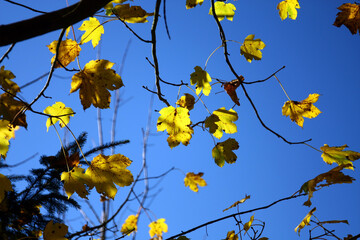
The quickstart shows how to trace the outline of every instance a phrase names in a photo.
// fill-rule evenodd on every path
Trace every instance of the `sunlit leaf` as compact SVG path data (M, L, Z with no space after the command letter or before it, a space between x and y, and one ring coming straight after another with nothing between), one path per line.
M77 55L78 57L81 50L81 49L77 42L71 39L67 39L63 41L61 41L59 48L58 55L57 59L61 62L56 62L55 64L55 68L61 68L62 66L66 67L67 66L76 59ZM58 43L57 39L56 41L54 41L49 45L47 45L49 51L55 54L56 54L56 48ZM52 65L55 60L55 56L53 56L51 60Z
M126 219L124 224L122 225L121 230L122 233L125 234L129 235L130 233L135 232L137 231L137 227L138 215L129 215L127 219Z
M216 15L219 21L221 21L226 17L229 21L233 21L233 18L235 14L236 7L231 3L226 3L222 1L217 1L214 3L215 11ZM209 14L212 15L212 6L209 11Z
M84 31L86 32L82 35L80 45L86 43L90 41L92 41L93 48L94 46L95 48L98 44L101 38L101 35L104 34L104 29L103 27L97 19L93 17L90 17L89 20L85 20L80 27L79 30Z
M4 159L6 158L9 147L9 141L11 138L15 138L15 130L17 130L18 129L13 127L8 120L0 120L0 161L2 157Z
M83 106L84 110L89 108L93 103L94 107L103 108L109 108L111 97L109 90L115 90L120 88L124 86L121 78L115 71L110 68L115 64L106 60L93 60L86 64L83 70L73 75L72 80L70 94L80 89L79 93L81 102Z
M223 131L228 134L232 134L237 132L237 127L235 123L234 122L238 120L238 114L233 109L227 110L223 107L219 109L214 111L212 115L205 120L205 127L209 128L209 132L213 134L216 138L220 139L223 135Z
M12 184L11 186L11 181L4 175L0 173L0 203L2 202L5 197L5 192L13 191Z
M279 11L280 18L283 20L287 18L288 17L291 19L295 20L297 18L297 14L298 14L296 9L300 9L300 4L299 6L298 0L284 0L277 5L277 8Z
M316 208L313 208L305 217L298 226L294 229L296 233L297 231L299 236L300 236L300 232L302 228L303 229L306 225L310 225L310 219L313 214L316 210Z
M214 158L215 162L218 166L223 167L225 163L225 161L230 164L235 163L237 159L237 157L233 150L238 150L239 146L238 142L234 139L230 138L226 140L227 141L217 143L217 144L212 150L212 157Z
M191 85L197 84L196 85L196 94L199 95L202 90L205 96L207 96L210 94L211 88L210 82L212 81L210 75L200 67L198 66L196 66L195 68L194 66L195 72L191 73L190 77L190 81Z
M27 128L26 116L24 112L23 111L26 107L26 106L23 102L16 100L13 96L8 94L9 93L4 93L0 95L0 116L2 116L2 119L7 120L14 126L21 126Z
M167 130L169 136L167 140L168 144L171 148L178 146L181 143L186 146L188 145L194 131L190 126L191 122L189 116L189 110L185 108L180 107L176 108L170 106L160 110L160 115L157 122L157 131L163 131Z
M189 111L193 109L194 108L195 100L194 96L190 95L192 94L185 93L185 95L180 98L180 99L175 103L181 107L188 109Z
M18 92L20 92L20 88L19 87L16 83L11 80L15 78L15 75L10 71L9 70L5 70L5 66L1 66L0 71L0 84L2 88L10 93L15 95Z
M130 4L122 4L114 7L112 11L123 21L130 23L143 23L148 22L147 17L152 16L155 14L153 13L148 13L143 9L139 6L130 6Z
M188 172L190 173L187 173L185 178L184 181L185 187L189 187L192 191L197 192L199 191L198 186L199 186L203 187L207 185L206 181L201 177L205 174L201 172L197 174L196 174L192 172Z
M317 102L318 99L320 95L318 94L309 94L309 96L305 99L300 102L294 101L287 101L282 108L282 114L285 116L289 116L291 120L291 121L295 121L295 123L301 127L303 127L303 123L304 121L303 117L310 118L314 118L320 114L321 112L318 108L313 105L313 103Z
M158 239L162 239L162 235L164 231L166 233L168 231L168 227L166 223L164 218L162 218L150 223L149 226L150 230L149 231L150 237L154 237L155 235Z
M44 233L44 240L67 240L67 238L63 237L67 234L68 230L68 226L64 224L58 223L53 223L53 220L49 221L51 222L48 222L45 228Z
M324 152L321 156L325 162L331 165L331 164L336 163L340 166L343 165L349 165L348 169L352 169L353 171L353 161L354 161L360 158L360 153L353 151L345 151L343 150L349 146L346 145L334 147L330 147L326 144L323 144L325 145L319 149Z
M203 5L201 4L205 1L203 0L186 0L186 9L190 9L196 7L198 5Z
M46 123L47 129L48 130L50 126L55 124L55 123L59 121L59 124L61 128L65 127L69 122L70 120L70 116L74 116L74 114L73 110L69 107L65 107L65 104L61 102L57 102L51 106L48 106L43 112L52 116L54 116L55 117L50 117L48 118Z
M359 35L360 33L360 4L356 3L345 3L338 7L338 8L341 12L337 13L337 16L335 21L333 25L340 27L341 25L345 25L350 31L352 34L356 34L359 30Z
M244 224L244 229L245 231L244 236L250 228L254 220L254 215L252 215L250 219L247 223Z
M252 60L261 60L262 58L262 53L260 50L264 49L264 48L266 45L260 40L262 39L254 39L255 35L253 34L251 34L246 37L243 43L240 48L240 54L244 56L248 62L252 63Z
M234 207L235 207L240 204L243 203L248 199L250 199L250 195L244 195L246 196L242 199L236 202L229 207L223 210L223 212L228 210Z
M69 199L75 191L81 198L88 199L87 196L89 193L87 190L86 184L89 184L90 179L88 175L84 174L84 168L75 167L69 172L63 172L61 175L61 179L64 183L64 189Z
M227 233L227 234L226 238L223 240L238 240L238 235L237 233L236 235L234 230L230 231Z

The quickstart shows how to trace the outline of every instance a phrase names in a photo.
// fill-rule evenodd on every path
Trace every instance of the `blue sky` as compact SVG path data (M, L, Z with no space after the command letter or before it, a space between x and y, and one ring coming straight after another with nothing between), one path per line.
M360 58L359 35L353 35L344 27L338 28L332 25L342 1L301 1L297 20L281 20L276 9L277 1L231 1L237 8L233 22L226 20L221 21L228 40L243 41L246 36L253 34L265 43L262 60L249 63L240 54L240 44L229 42L230 59L237 72L245 77L245 81L264 79L283 66L287 67L277 74L290 97L294 100L303 100L311 93L322 94L315 105L323 112L317 118L305 120L303 129L281 114L281 108L287 99L274 77L262 84L245 86L265 123L272 129L291 141L301 141L312 137L311 145L319 149L324 143L332 146L349 145L351 150L360 151L360 145L357 137L360 133L358 104L360 86L358 72ZM171 150L166 144L167 133L156 133L157 111L166 106L156 98L152 107L151 133L148 144L147 155L149 176L158 176L173 167L177 168L161 180L150 180L151 195L146 204L153 219L164 218L170 229L165 238L203 223L235 212L236 209L221 211L248 194L252 198L240 207L240 211L263 206L294 193L308 180L333 168L322 161L321 154L304 145L288 145L262 127L256 117L252 108L239 87L237 91L242 106L235 108L239 116L237 133L225 136L221 141L231 137L239 141L238 159L236 163L219 168L214 162L210 153L214 143L211 136L199 127L195 128L193 137L187 147L181 145ZM120 90L122 104L119 110L116 132L116 140L130 139L130 143L116 149L116 153L120 153L130 158L133 162L130 169L136 176L141 166L142 144L142 131L146 126L151 94L141 87L146 86L151 90L154 86L154 71L145 58L151 58L151 46L138 40L117 20L104 25L105 33L102 38L100 56L115 63L114 68L118 72L129 38L131 42L122 75L125 87ZM188 82L195 66L203 67L210 53L221 45L217 26L212 16L208 15L211 1L205 1L203 5L186 11L184 1L167 1L167 16L171 40L166 35L163 18L160 19L157 33L160 74L164 80L175 83ZM343 171L357 180L352 184L334 185L314 193L313 206L317 207L316 216L321 220L347 219L351 225L332 225L340 238L350 234L357 235L360 224L360 197L357 167L354 172L349 170ZM10 55L2 64L16 75L15 81L20 86L49 71L52 54L45 46L58 39L60 30L16 44ZM72 73L56 70L56 75L45 93L53 99L40 99L33 108L40 111L60 100L77 113L71 120L70 127L77 136L85 130L89 133L86 150L99 145L95 107L83 111L77 92L69 95ZM46 133L45 118L28 112L27 116L29 125L27 130L22 129L16 132L16 139L12 140L6 163L16 163L36 153L40 155L54 155L61 147L54 129ZM299 239L294 229L311 209L302 205L306 197L281 203L269 209L255 212L255 218L267 222L263 235L272 239ZM187 235L190 239L225 239L227 231L238 230L232 218L209 226ZM0 23L5 24L36 16L37 14L5 2L0 2ZM225 63L221 48L209 60L207 70L210 76L228 81L235 79ZM209 97L202 97L210 111L223 107L230 108L234 105L218 83ZM184 187L183 180L185 172L203 172L208 185L195 193ZM83 67L88 61L97 58L98 51L88 43L81 46L80 61ZM37 1L31 3L31 7L45 11L55 10L66 6L65 0L60 2ZM102 110L104 141L109 143L113 109ZM21 97L30 102L43 87L44 79L22 90ZM199 101L191 113L192 123L204 120L208 113ZM163 85L163 92L170 104L175 105L178 91L177 87ZM144 213L140 219L138 238L147 240L149 219ZM150 39L151 16L148 23L131 25L143 38ZM133 199L116 220L119 225L139 207ZM67 219L77 219L71 222L72 232L87 222L74 210ZM18 168L4 174L26 173L38 162L36 158ZM121 203L130 188L122 188L112 203L114 209ZM133 2L151 13L154 6L153 1L138 1ZM93 190L91 198L100 212L97 193ZM301 239L307 239L309 227L302 231ZM144 190L141 181L136 189L138 195ZM242 216L243 222L247 222L252 214ZM1 47L0 56L6 51L8 47ZM183 86L181 94L191 92ZM92 215L84 203L84 210ZM77 38L81 36L80 31L76 30ZM73 27L79 29L80 23Z

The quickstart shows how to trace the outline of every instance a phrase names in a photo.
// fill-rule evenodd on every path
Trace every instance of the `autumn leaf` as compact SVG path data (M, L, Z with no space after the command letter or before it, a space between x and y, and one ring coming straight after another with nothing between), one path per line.
M300 4L299 6L298 0L284 0L277 5L277 8L279 11L280 18L283 20L287 18L288 17L291 19L295 20L297 17L297 10L295 9L300 9Z
M63 154L59 157L52 156L44 157L44 161L48 163L49 163L50 167L57 170L64 171L68 169L72 169L74 167L79 165L80 161L78 152L74 152L70 157L67 151L65 151L65 155Z
M129 215L127 219L126 219L124 224L122 225L121 230L122 234L126 234L128 235L133 232L135 232L137 231L137 227L138 215Z
M1 156L4 160L6 158L9 147L9 141L11 138L15 138L15 130L17 130L17 128L14 128L10 123L8 120L2 120L1 118L0 123L0 159L1 161Z
M244 224L244 229L245 231L244 236L250 228L254 220L254 215L252 215L250 219L247 223Z
M233 4L229 3L226 3L222 1L217 1L214 3L215 11L215 12L219 21L221 21L226 17L229 21L233 21L233 16L234 18L236 8ZM209 11L209 14L212 15L212 6Z
M353 164L352 162L360 158L360 153L353 151L342 151L349 146L346 145L334 147L330 147L326 144L323 144L325 145L319 149L324 152L321 156L325 162L331 165L335 162L336 163L340 166L343 165L349 165L348 169L352 169L353 171Z
M106 9L106 15L110 15L112 14L112 10L114 6L114 4L120 4L125 2L128 0L114 0L108 3L104 6L104 9Z
M120 154L116 154L108 156L100 154L91 161L91 165L86 170L85 174L89 176L90 180L87 184L91 189L95 186L98 193L103 194L108 197L114 199L117 192L117 188L115 187L114 183L121 187L128 186L133 182L133 176L131 172L126 169L133 162L126 157Z
M312 202L309 200L313 197L313 193L321 188L335 184L346 183L352 183L354 179L351 177L341 172L343 169L351 166L353 166L349 164L347 165L341 165L334 168L327 172L321 174L303 184L301 188L300 189L300 193L304 192L308 194L308 200L303 204L306 206L311 206ZM325 183L321 182L325 181Z
M243 43L240 48L240 54L244 56L248 62L252 63L252 60L261 60L262 58L262 52L259 50L262 50L266 45L259 39L254 39L255 35L253 34L251 34L246 37Z
M203 0L186 0L186 9L190 9L196 7L198 5L203 5L201 4L205 1Z
M223 240L238 240L238 235L237 233L236 235L234 230L230 231L227 233L227 234L226 238Z
M203 92L203 94L207 96L210 94L211 88L210 82L212 81L210 75L200 67L198 66L196 66L195 68L194 66L195 72L191 73L190 77L190 81L191 85L197 84L196 85L196 94L199 95L202 90Z
M80 45L88 42L91 41L94 48L97 46L101 38L101 35L104 34L104 29L103 27L97 19L93 17L90 17L89 20L85 20L80 27L79 30L84 31L86 32L82 34Z
M155 236L155 234L157 238L162 239L162 233L165 232L165 234L168 230L168 227L166 223L164 218L162 218L150 223L149 226L150 229L149 232L151 238Z
M320 114L321 112L318 108L313 105L313 103L317 102L318 99L320 95L318 94L309 94L309 96L305 99L300 102L294 101L286 101L282 108L282 115L290 117L291 121L295 121L295 123L301 127L303 127L303 123L304 121L303 117L310 118L314 118Z
M215 162L218 166L223 167L225 163L225 161L230 164L235 163L237 159L237 157L233 150L238 150L239 146L238 142L234 139L230 138L226 140L227 141L217 143L217 144L212 150L212 157L214 158Z
M65 107L65 104L61 102L57 102L51 106L48 106L43 112L46 114L53 116L48 118L46 124L47 128L47 132L49 127L59 121L59 124L61 128L65 127L69 122L70 120L70 116L74 116L74 114L73 110L69 107Z
M89 193L85 185L85 184L89 184L90 180L91 181L88 175L84 174L84 169L79 167L74 167L71 171L67 172L63 172L61 175L61 179L64 183L64 189L69 199L75 191L81 198L88 199L87 196Z
M197 192L199 191L198 186L199 186L203 187L207 185L206 181L201 177L205 174L201 172L197 174L196 174L192 172L188 172L190 173L187 173L185 178L184 181L185 187L189 187L192 191Z
M191 122L189 116L189 110L185 108L181 107L175 108L171 106L159 110L160 115L157 122L157 131L163 131L167 130L169 136L167 140L168 144L171 148L178 146L181 143L186 146L188 145L194 131L190 126Z
M152 16L155 14L153 13L148 13L143 9L139 6L130 6L130 4L123 4L119 5L117 5L112 9L116 16L117 16L123 21L130 23L143 23L148 22L147 17Z
M16 83L11 80L15 78L15 76L11 71L7 70L5 70L5 66L1 66L0 71L0 84L3 89L14 95L16 95L17 92L20 92L20 88L19 87Z
M111 97L109 90L115 90L120 88L124 86L121 78L115 71L110 68L115 64L106 60L93 60L86 64L83 70L73 75L72 80L70 94L80 89L79 93L80 97L84 110L89 108L93 103L94 107L102 108L109 108Z
M354 3L355 4L349 3L345 3L338 7L338 8L341 12L337 13L337 16L335 21L333 25L339 27L343 25L344 25L349 29L352 34L356 34L359 30L359 35L360 33L360 4Z
M185 95L180 98L180 99L175 103L181 107L188 109L189 111L193 109L194 108L195 100L194 96L190 95L192 94L185 93Z
M63 237L67 234L68 230L68 226L64 224L60 223L53 223L53 220L49 221L51 222L48 222L45 228L44 233L44 240L67 240L67 238Z
M77 42L71 39L67 39L63 41L62 40L60 44L57 58L60 62L61 63L57 62L55 64L55 68L61 68L62 66L66 67L67 66L76 59L77 55L78 57L81 50L81 49ZM47 45L49 51L55 54L56 54L56 50L58 42L59 41L54 41L49 45ZM51 60L52 65L55 60L55 56L53 56Z
M27 128L26 116L23 111L26 107L26 106L23 102L13 99L15 98L7 93L3 93L5 94L0 95L0 116L2 116L2 119L7 120L14 126L21 126Z
M216 138L220 139L223 135L223 131L228 134L232 134L237 132L237 128L236 124L232 123L238 120L238 115L235 110L229 109L231 110L227 110L223 107L219 109L214 111L211 116L206 119L205 122L205 127L209 127L209 132L213 134Z
M236 202L229 207L223 210L223 212L228 210L234 207L235 207L240 204L243 203L248 199L250 199L250 195L244 195L246 196L242 199Z
M298 226L294 229L296 233L297 231L299 236L300 236L300 232L302 228L303 229L306 225L310 225L310 219L313 214L316 210L316 208L313 208L305 217Z
M230 96L232 100L236 105L240 106L239 98L238 97L236 93L236 89L242 84L240 83L244 81L244 77L242 76L238 76L240 77L236 79L231 81L224 84L224 89L229 96Z
M11 186L11 181L4 175L0 173L0 203L2 202L5 197L5 192L13 191L12 184Z

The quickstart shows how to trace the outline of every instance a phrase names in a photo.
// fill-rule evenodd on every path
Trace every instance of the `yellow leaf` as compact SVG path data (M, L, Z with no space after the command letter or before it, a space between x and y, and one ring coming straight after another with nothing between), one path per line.
M117 193L117 189L114 184L114 183L121 187L128 186L133 182L133 176L131 172L126 169L133 162L126 157L120 154L116 154L108 156L100 154L92 160L91 164L87 170L86 170L85 174L89 176L90 180L88 184L90 188L96 187L97 192L113 199Z
M356 3L352 4L353 3L345 3L338 7L338 8L341 12L337 13L337 16L335 21L333 25L339 27L344 24L350 31L352 34L356 34L359 30L359 35L360 33L360 5Z
M27 128L26 116L22 110L26 107L24 103L20 101L13 99L15 98L7 93L3 93L5 94L0 95L0 115L1 117L2 115L4 120L8 120L13 126L22 126L26 128Z
M163 131L167 130L169 136L167 140L168 144L171 148L178 146L181 143L186 146L188 145L194 131L190 126L191 122L189 116L189 110L185 108L180 107L176 108L170 106L160 110L160 115L157 122L157 131Z
M129 215L127 219L126 219L124 224L122 225L121 230L122 233L125 234L129 235L130 233L135 232L137 231L137 227L138 215Z
M108 10L113 8L114 7L113 4L120 4L127 1L128 0L114 0L110 2L104 6L104 9Z
M301 228L302 230L306 225L310 225L310 219L313 214L316 210L316 208L313 208L305 217L297 227L295 228L295 232L299 231L298 232L299 237L300 235Z
M303 184L301 188L300 189L300 193L304 192L308 194L308 200L303 204L306 206L311 206L312 202L309 200L313 197L313 193L321 188L335 184L346 183L352 183L353 180L356 180L351 177L342 173L341 171L345 168L352 166L353 165L347 164L349 165L344 165L338 166L334 168L327 172L321 174ZM325 183L321 182L325 181Z
M149 226L150 230L149 231L150 237L152 237L156 235L156 237L162 239L162 233L168 231L168 227L166 223L164 218L162 218L150 223Z
M88 42L91 41L94 48L97 46L101 38L101 35L104 34L104 29L103 27L97 19L93 17L90 17L89 20L85 20L80 27L79 30L84 31L86 32L82 35L80 45Z
M115 64L106 60L93 60L86 64L83 70L75 74L72 79L70 94L80 89L79 93L80 97L84 110L89 108L93 103L94 107L103 108L109 108L111 96L108 90L115 90L120 88L124 86L121 78L115 71L110 68Z
M244 195L246 196L242 199L236 202L229 207L223 210L223 212L237 206L238 205L244 202L248 199L250 199L250 195Z
M13 191L13 190L10 180L4 175L0 173L0 203L2 202L5 197L5 192L12 191Z
M235 163L237 159L237 157L233 150L238 150L239 146L238 142L234 139L230 138L226 140L227 141L217 143L217 144L212 150L212 156L214 159L216 164L221 167L225 165L225 161L230 164Z
M63 237L67 234L68 230L68 226L64 224L56 223L54 225L53 220L49 221L51 222L48 222L45 228L44 233L44 240L67 240L67 238Z
M262 52L259 50L262 50L266 45L259 39L254 39L255 34L250 34L252 35L249 35L245 38L244 42L240 48L240 52L242 56L243 54L247 61L251 63L253 59L256 60L261 60L262 58Z
M236 8L233 4L229 3L226 3L222 1L216 1L214 4L215 8L215 12L219 21L221 21L226 17L229 21L233 21L233 19L235 12ZM212 15L212 6L209 11L209 14Z
M190 77L190 81L191 85L197 84L196 85L196 94L199 95L202 90L203 92L203 94L207 96L210 94L211 88L210 82L212 81L210 76L206 71L202 70L202 68L198 66L196 66L195 68L194 66L195 72L191 73Z
M5 159L9 148L9 141L11 138L15 138L15 130L19 129L18 128L14 128L10 123L8 120L2 120L1 118L0 123L0 159L1 161L1 157Z
M66 39L60 43L58 55L58 59L61 63L57 62L55 64L55 68L61 68L63 64L64 68L65 67L67 66L76 59L77 55L78 57L81 50L81 49L77 42L71 39ZM55 54L56 54L56 48L58 43L57 39L56 41L54 41L49 45L47 45L49 51ZM55 55L51 60L52 65L55 60Z
M113 8L113 12L123 21L130 23L143 23L148 22L147 17L152 16L155 14L153 13L148 13L143 9L139 6L130 6L130 4L120 4L122 5L118 5Z
M18 92L20 92L20 88L19 87L16 83L11 80L15 78L15 76L12 72L8 70L4 70L5 66L1 66L0 71L0 84L2 87L4 89L14 95Z
M237 233L236 235L234 230L230 231L227 233L227 234L226 238L223 240L238 240L238 235Z
M330 147L326 144L323 144L325 145L319 149L324 152L321 156L325 162L331 165L331 164L335 162L336 163L340 166L343 165L349 165L348 169L352 169L353 171L353 164L352 162L360 158L360 153L353 151L342 151L349 146L345 145L338 147Z
M287 18L288 17L291 19L295 20L297 17L297 10L295 9L300 9L300 4L299 6L298 0L284 0L277 5L277 8L279 11L280 18L283 20Z
M193 109L194 108L195 100L194 96L190 95L192 94L185 93L185 95L180 98L180 99L175 103L181 107L188 109L189 111Z
M51 106L48 106L43 112L46 114L53 116L48 118L46 124L47 128L47 132L49 127L59 121L59 124L61 128L65 127L69 122L70 120L70 116L74 116L74 114L73 110L69 107L65 107L65 104L61 102L57 102Z
M282 108L282 115L286 116L290 116L291 121L295 121L295 123L301 127L303 127L303 123L304 121L303 117L310 118L314 118L320 114L321 112L318 108L313 105L313 103L317 102L318 99L320 95L318 94L310 94L307 98L300 102L294 101L287 101Z
M85 184L89 184L90 179L88 175L84 174L84 168L75 167L69 172L63 172L61 175L61 179L64 183L64 189L69 199L75 191L81 198L89 199L86 197L89 193L86 188Z
M206 181L201 177L205 174L201 172L197 174L196 174L192 172L188 172L190 173L187 173L185 178L184 181L185 187L189 187L192 191L197 192L199 191L198 186L199 186L203 187L207 185Z
M203 5L201 4L205 1L203 0L186 0L186 9L190 9L196 7L198 5Z
M227 110L223 107L219 109L214 111L212 115L205 120L205 127L209 127L209 131L217 138L220 139L223 135L223 131L228 134L232 134L237 132L237 128L236 124L232 123L238 120L238 115L235 110L229 109L231 110Z
M250 228L254 220L254 215L252 215L250 219L247 223L244 224L244 229L245 231L244 236L246 233Z

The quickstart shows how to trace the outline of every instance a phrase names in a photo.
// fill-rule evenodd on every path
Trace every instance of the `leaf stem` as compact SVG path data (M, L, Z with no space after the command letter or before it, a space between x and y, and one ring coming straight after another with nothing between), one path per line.
M311 144L304 143L305 145L319 152L323 153L324 152L320 150L310 145Z
M280 81L275 74L273 76L275 77L282 89L289 100L290 101L292 101L288 95Z
M190 87L186 85L198 98L203 104L205 108L211 116L211 113L208 109L204 102L203 101L199 96L200 95L197 95L195 91Z

